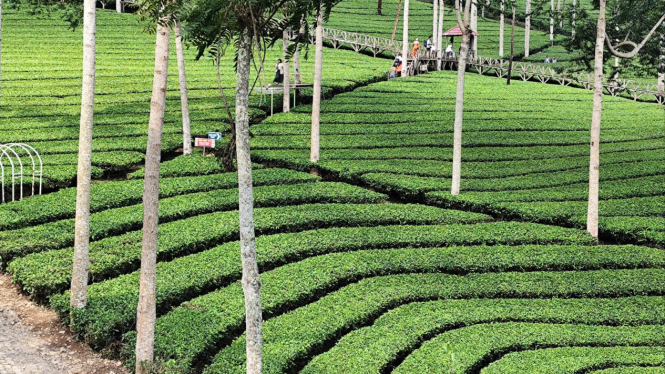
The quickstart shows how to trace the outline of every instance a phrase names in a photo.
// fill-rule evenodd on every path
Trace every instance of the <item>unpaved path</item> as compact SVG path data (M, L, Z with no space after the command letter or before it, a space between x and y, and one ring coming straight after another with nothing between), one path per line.
M0 374L67 374L74 373L89 374L124 374L128 371L119 362L102 359L100 355L90 350L88 346L76 340L70 330L59 322L55 313L49 309L43 308L33 303L25 296L19 293L19 288L10 283L10 277L0 273Z

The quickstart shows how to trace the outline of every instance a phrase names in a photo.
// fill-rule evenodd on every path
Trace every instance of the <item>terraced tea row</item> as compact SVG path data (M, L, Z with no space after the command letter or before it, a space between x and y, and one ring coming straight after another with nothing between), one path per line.
M78 148L81 75L81 32L71 32L56 14L48 20L10 11L3 14L3 81L2 112L0 116L0 139L4 142L29 142L45 157L44 182L47 187L68 187L75 178ZM97 38L97 74L95 114L95 125L93 131L93 178L101 178L103 170L126 171L133 165L142 163L145 151L154 55L154 36L143 32L134 15L100 10L98 15ZM193 135L205 135L209 131L226 129L228 125L223 121L224 105L219 93L215 68L209 61L194 61L195 50L186 50L190 114ZM323 82L325 94L347 90L361 84L379 79L384 75L385 62L355 53L326 49L326 74ZM172 152L182 147L181 116L175 48L172 48L162 151ZM235 91L234 52L229 50L222 58L220 67L222 84L232 103ZM270 112L270 99L252 95L250 117L255 120ZM313 59L302 58L301 72L305 81L311 80L313 73ZM270 66L281 54L281 45L269 50L266 64ZM127 35L132 35L132 41L127 43ZM303 91L299 96L312 95Z
M455 91L453 73L441 72L410 79L378 83L336 97L325 105L331 110L322 126L321 160L315 167L338 178L368 185L380 191L445 207L458 207L505 217L570 226L585 227L588 173L588 124L590 120L591 93L569 88L521 82L508 86L497 85L494 78L471 75L467 76L463 139L462 194L456 198L450 195L451 174L453 106ZM665 213L663 202L665 168L663 164L665 142L661 108L657 105L631 102L615 98L605 98L603 112L601 190L601 232L603 237L664 246L662 218ZM280 163L291 168L307 170L314 166L309 162L308 141L307 127L302 113L287 113L274 116L255 127L257 136L252 143L254 159ZM399 109L401 113L385 113L384 107ZM402 96L409 100L401 105Z

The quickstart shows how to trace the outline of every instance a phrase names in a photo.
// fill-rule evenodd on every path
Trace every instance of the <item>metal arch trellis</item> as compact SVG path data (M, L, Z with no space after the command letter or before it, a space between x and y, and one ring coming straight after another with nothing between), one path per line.
M15 186L17 176L19 179L19 200L22 200L23 196L23 162L19 153L17 153L15 147L17 147L21 149L30 157L32 166L32 177L31 190L33 197L35 194L35 185L36 177L39 177L39 193L41 196L42 190L43 162L38 152L30 145L23 143L9 143L0 145L0 172L2 202L5 202L5 184L3 158L6 156L9 161L11 167L12 181L12 201L16 200ZM19 169L17 173L13 158L14 156L18 162ZM35 155L39 163L39 167L37 170L37 164L35 160Z

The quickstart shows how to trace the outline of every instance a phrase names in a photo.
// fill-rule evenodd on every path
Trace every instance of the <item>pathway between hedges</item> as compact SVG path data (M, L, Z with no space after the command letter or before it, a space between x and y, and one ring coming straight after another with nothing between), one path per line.
M76 340L70 330L59 322L55 312L38 306L33 303L24 295L19 292L19 288L11 283L9 276L0 273L0 374L103 374L126 374L127 370L122 366L121 362L102 359L98 353L92 352L88 346Z

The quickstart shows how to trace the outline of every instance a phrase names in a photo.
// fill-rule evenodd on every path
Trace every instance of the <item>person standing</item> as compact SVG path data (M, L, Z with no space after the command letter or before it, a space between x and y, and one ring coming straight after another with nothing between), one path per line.
M425 45L425 49L426 47L428 57L431 57L431 51L433 44L432 40L430 39L432 38L431 36L426 40Z
M397 74L397 63L394 63L389 70L389 79L395 78Z
M412 45L412 50L411 57L415 57L416 56L418 51L420 48L420 44L418 38L416 38Z
M273 83L280 84L282 84L284 79L284 65L282 61L282 59L278 59L277 66L276 64L275 71L275 77Z

